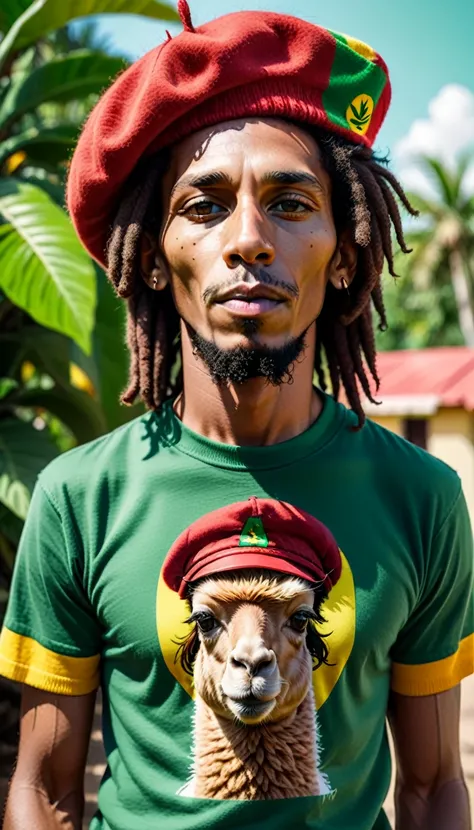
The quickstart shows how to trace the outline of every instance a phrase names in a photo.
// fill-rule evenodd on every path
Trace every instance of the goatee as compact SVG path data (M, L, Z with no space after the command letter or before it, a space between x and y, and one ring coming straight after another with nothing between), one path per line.
M191 341L194 354L199 355L206 365L214 382L219 385L229 383L240 384L259 377L265 378L270 384L277 386L283 383L292 381L293 364L304 353L306 331L299 336L291 339L281 347L273 348L263 346L259 347L244 348L239 346L232 349L221 349L214 343L205 339L196 332L191 333Z

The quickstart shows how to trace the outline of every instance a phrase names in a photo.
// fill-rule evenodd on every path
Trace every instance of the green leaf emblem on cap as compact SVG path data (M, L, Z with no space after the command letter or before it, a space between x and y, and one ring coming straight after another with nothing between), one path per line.
M353 132L357 132L361 134L365 134L369 127L374 108L374 102L370 95L358 95L352 102L347 109L346 116L350 128Z
M259 517L251 517L246 521L241 534L239 542L239 546L250 546L267 547L269 543L262 521Z

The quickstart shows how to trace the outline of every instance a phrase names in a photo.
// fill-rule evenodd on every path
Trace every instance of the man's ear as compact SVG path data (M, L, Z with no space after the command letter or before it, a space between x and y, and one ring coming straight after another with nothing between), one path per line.
M139 255L140 257L140 268L141 274L144 280L151 289L159 291L164 289L168 283L168 278L163 260L159 253L156 240L149 234L145 232L141 235Z
M352 238L351 230L347 228L339 234L337 245L330 266L329 280L336 289L346 289L351 284L356 272L358 255L357 251L357 247Z

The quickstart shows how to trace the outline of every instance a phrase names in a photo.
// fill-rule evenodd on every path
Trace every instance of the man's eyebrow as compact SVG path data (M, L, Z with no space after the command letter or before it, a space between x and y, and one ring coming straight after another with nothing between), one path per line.
M263 182L267 184L279 184L283 185L300 184L310 184L322 191L323 189L321 182L316 176L306 171L284 170L267 172L263 177Z
M182 177L173 187L171 193L172 198L178 191L187 187L193 187L197 189L203 189L223 184L232 185L232 179L229 174L223 171L211 171L207 173L197 174L189 174ZM262 181L265 184L271 184L285 186L296 184L309 184L323 192L322 184L316 176L306 171L284 170L276 170L264 174Z
M179 179L172 189L171 196L172 196L178 191L187 187L193 187L197 189L203 189L222 184L232 184L232 180L230 176L223 171L211 171L207 173L197 174L189 174Z

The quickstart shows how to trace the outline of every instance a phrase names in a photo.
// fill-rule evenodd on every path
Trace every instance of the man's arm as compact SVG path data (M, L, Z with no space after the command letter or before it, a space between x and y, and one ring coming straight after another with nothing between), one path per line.
M56 695L25 686L23 690L19 753L17 765L10 787L4 822L4 830L81 830L84 804L84 774L92 723L96 692L79 696Z
M396 830L471 830L469 799L461 767L459 736L460 708L460 685L448 691L434 695L415 697L392 693L389 708L389 720L394 740L397 763L397 773L395 797L396 817Z

